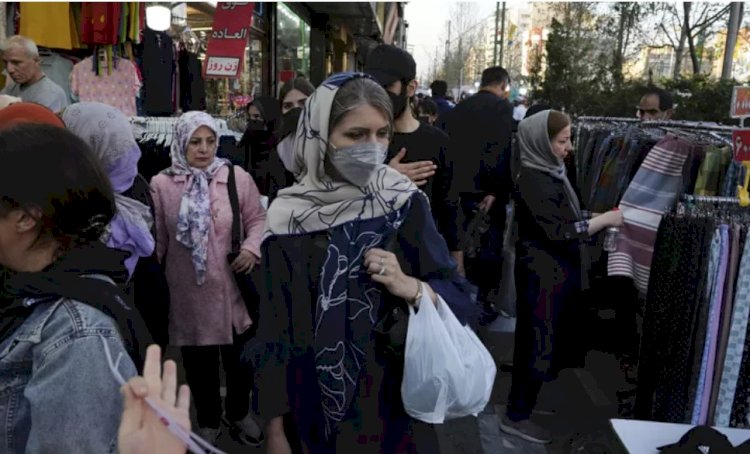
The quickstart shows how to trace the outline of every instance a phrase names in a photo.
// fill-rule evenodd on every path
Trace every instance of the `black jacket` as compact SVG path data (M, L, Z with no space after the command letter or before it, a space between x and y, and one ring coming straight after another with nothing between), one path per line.
M442 118L442 127L450 137L449 149L453 155L454 169L452 191L456 193L479 193L495 195L504 206L510 191L510 178L509 163L512 132L512 105L507 101L487 91L481 91L459 104Z

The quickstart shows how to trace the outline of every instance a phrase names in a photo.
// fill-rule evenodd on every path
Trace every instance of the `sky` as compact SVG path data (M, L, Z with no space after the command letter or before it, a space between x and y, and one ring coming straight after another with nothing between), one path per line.
M434 59L435 47L439 46L441 54L445 46L445 34L446 24L449 19L451 6L456 2L427 0L415 0L408 2L405 8L405 18L409 24L407 43L417 64L417 72L420 82L425 82L422 78L426 76L430 63ZM476 5L478 18L486 17L495 12L496 2L486 1L471 2Z

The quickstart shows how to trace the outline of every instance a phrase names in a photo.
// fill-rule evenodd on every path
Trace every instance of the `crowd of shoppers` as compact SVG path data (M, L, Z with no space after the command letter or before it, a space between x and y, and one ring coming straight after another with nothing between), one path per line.
M582 241L605 228L623 224L619 211L591 215L582 209L564 162L572 147L570 119L561 112L532 105L518 125L517 145L512 147L513 107L507 100L511 79L502 67L485 69L479 92L456 105L448 100L446 82L433 81L431 98L417 99L416 63L409 53L393 46L379 45L369 56L363 73L336 73L315 89L304 77L292 78L275 97L256 97L246 108L247 128L239 143L245 158L241 167L217 157L218 131L214 118L204 112L186 112L177 120L171 145L171 165L147 183L138 173L139 149L126 116L114 108L93 102L43 107L37 95L53 96L53 88L44 89L34 44L18 39L7 44L3 55L15 85L7 91L21 98L0 98L0 267L0 382L8 384L4 446L9 451L107 452L119 443L120 452L184 452L187 446L170 432L151 405L155 404L188 430L190 397L196 408L198 435L213 444L225 428L238 443L257 446L265 442L268 453L315 452L416 452L435 443L404 410L400 394L405 333L395 329L421 301L445 301L461 323L476 328L498 316L492 300L499 290L503 266L514 266L518 301L513 383L501 429L536 443L549 443L549 433L528 420L542 384L576 361L578 343L574 300L587 288L588 261ZM515 264L502 263L507 204L514 202L519 233ZM148 344L179 346L189 388L177 388L175 362L161 363L161 350ZM669 116L672 101L656 91L641 99L639 114ZM237 282L244 277L254 284L258 300L248 301ZM226 395L222 406L220 366L226 375ZM267 210L261 196L271 199Z

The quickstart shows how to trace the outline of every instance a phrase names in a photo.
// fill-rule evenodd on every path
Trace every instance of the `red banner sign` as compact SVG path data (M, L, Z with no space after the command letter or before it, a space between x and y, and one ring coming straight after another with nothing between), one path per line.
M734 89L732 99L730 115L733 118L739 118L750 117L750 87L746 86L736 86Z
M745 129L741 130L737 130L733 131L732 137L732 141L734 146L734 159L737 161L750 161L750 129Z
M254 2L219 2L216 7L213 23L213 31L208 43L204 68L204 74L206 78L233 78L238 77L241 70L250 31L254 8Z

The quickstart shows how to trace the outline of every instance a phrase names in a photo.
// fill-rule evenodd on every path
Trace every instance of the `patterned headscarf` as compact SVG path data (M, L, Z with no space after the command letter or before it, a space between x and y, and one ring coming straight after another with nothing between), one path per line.
M267 230L264 236L302 234L326 230L351 221L377 218L402 208L417 189L408 178L384 164L376 170L376 174L367 187L357 187L348 182L335 181L326 173L324 164L328 150L329 122L334 99L339 89L352 79L370 76L360 73L338 73L322 83L308 99L301 115L294 141L295 156L293 170L298 183L289 188L281 190L269 209L267 216Z
M178 242L192 249L192 259L196 272L197 285L202 285L205 281L209 230L211 219L209 184L223 166L231 165L228 160L216 158L205 170L192 167L188 164L186 155L189 142L194 133L201 127L206 126L215 133L218 145L218 129L213 118L204 112L192 111L182 115L175 124L171 152L172 166L161 172L167 175L174 176L180 175L187 176L187 184L182 196L179 210L176 237Z
M107 173L114 189L117 212L108 227L103 240L108 247L130 252L130 257L125 260L125 265L132 276L139 258L151 256L156 245L152 234L153 218L150 208L137 200L120 195L132 187L138 172L137 165L142 153L134 137L129 121L121 111L101 103L77 103L65 109L62 116L66 127L89 145Z
M547 174L563 182L568 199L575 212L576 216L581 219L582 215L578 198L567 177L565 165L554 155L548 134L548 122L550 110L546 110L535 114L521 121L518 128L518 138L521 168L531 168Z

